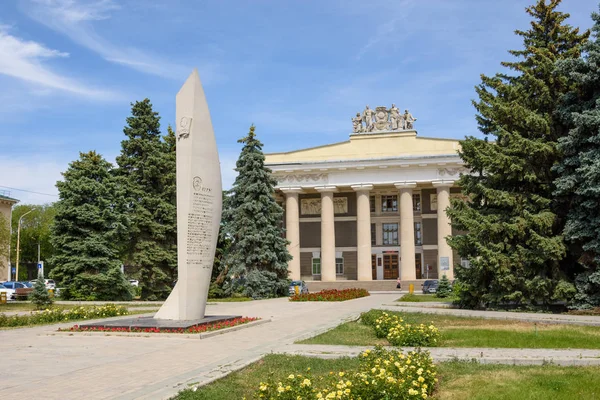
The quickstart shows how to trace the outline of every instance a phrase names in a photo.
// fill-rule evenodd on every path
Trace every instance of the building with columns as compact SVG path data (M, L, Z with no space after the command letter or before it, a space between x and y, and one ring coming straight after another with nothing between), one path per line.
M453 233L445 209L450 205L450 196L459 195L460 191L455 185L460 173L465 171L457 152L459 145L457 140L419 137L411 125L391 130L389 123L381 129L356 126L348 141L287 152L266 154L266 166L271 169L278 183L276 187L277 195L285 209L284 223L292 259L289 264L290 278L326 282L349 280L365 281L378 280L393 280L414 281L422 279L435 279L444 275L453 280L453 265L459 261L444 239Z

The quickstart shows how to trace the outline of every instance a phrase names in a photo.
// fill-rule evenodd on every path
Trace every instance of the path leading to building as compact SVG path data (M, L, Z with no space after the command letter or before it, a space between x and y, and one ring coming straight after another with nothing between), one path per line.
M207 309L208 314L253 316L272 320L268 323L204 339L154 335L149 337L107 336L76 334L69 336L54 334L58 326L67 327L73 324L36 327L23 329L0 330L0 349L3 361L0 365L0 398L14 397L17 392L19 397L31 399L167 399L186 387L202 384L221 377L254 361L271 352L295 352L301 351L323 353L322 348L292 344L298 340L310 337L334 327L344 321L357 318L359 313L374 308L385 308L397 310L449 313L466 312L461 310L427 308L426 302L420 307L391 307L398 294L377 294L368 297L340 303L314 302L290 303L286 298L248 302L211 304ZM435 357L478 358L493 359L498 356L510 358L524 350L462 349L436 349ZM595 319L600 325L599 317L557 316L532 313L533 317L589 324ZM578 350L572 353L554 350L542 350L547 354L554 352L556 359L590 359L594 354ZM502 313L503 317L530 318L530 314ZM361 348L336 348L338 352L357 352ZM476 312L477 316L496 315L492 313ZM531 358L539 357L532 351Z
M357 317L359 313L395 300L399 296L391 294L382 294L340 303L315 302L291 303L285 298L250 302L216 304L207 306L207 314L252 316L272 319L269 323L205 339L162 337L158 335L150 337L88 336L77 334L72 336L52 335L59 326L67 327L73 324L67 324L0 331L0 353L3 361L0 365L0 398L12 398L16 392L22 399L164 399L172 396L189 385L216 379L296 340L311 336L336 326L344 320Z

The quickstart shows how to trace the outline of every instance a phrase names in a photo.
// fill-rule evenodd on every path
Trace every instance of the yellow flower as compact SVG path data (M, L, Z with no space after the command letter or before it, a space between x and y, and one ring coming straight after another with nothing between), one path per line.
M339 372L339 376L342 377L344 376L344 372Z
M266 391L267 389L267 385L263 384L260 385L260 390L262 391Z
M425 379L421 376L419 376L418 381L421 383L423 383Z
M311 385L311 381L308 379L304 379L304 381L302 383L303 386L309 386Z
M292 374L291 373L288 377L288 379L293 379L296 377Z
M415 390L411 388L411 389L408 390L409 395L414 396L412 395L417 395L418 393L419 392Z
M281 393L285 391L285 389L281 386L280 386L277 388L277 392Z

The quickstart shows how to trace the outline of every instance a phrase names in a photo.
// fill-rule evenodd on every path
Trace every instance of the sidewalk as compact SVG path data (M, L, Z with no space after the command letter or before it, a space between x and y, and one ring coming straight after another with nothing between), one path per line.
M0 363L1 386L0 397L8 397L18 393L20 397L35 399L168 399L189 385L210 381L242 367L301 338L309 337L334 327L343 321L357 317L359 313L395 300L398 296L381 294L340 303L314 302L290 303L287 298L239 303L224 303L207 306L207 314L234 314L272 319L269 323L205 339L153 337L88 336L78 335L70 336L52 335L59 326L67 327L73 324L67 324L0 331L0 351L8 362Z

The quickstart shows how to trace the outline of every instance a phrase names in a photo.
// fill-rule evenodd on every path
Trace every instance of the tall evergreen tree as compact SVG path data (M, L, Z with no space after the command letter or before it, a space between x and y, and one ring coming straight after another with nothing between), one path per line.
M567 253L562 234L564 206L553 198L555 173L551 169L560 159L556 141L567 134L567 129L558 119L556 112L561 96L570 90L568 79L556 72L556 61L578 58L589 32L580 34L578 29L565 24L568 14L556 11L561 0L540 0L525 11L532 17L530 30L524 31L518 29L515 33L523 38L524 49L509 51L518 60L501 64L509 70L491 77L482 75L482 82L476 89L479 99L474 105L478 111L477 120L481 132L486 136L484 140L469 136L461 142L460 156L473 174L462 176L459 182L466 199L454 199L448 213L455 228L468 233L449 238L449 243L461 256L470 259L470 268L457 267L457 276L464 285L460 301L463 306L473 307L514 302L518 304L541 304L568 297L573 288L565 279L569 267L560 263Z
M162 141L160 130L160 117L153 109L149 99L132 104L132 115L127 118L127 126L123 129L127 139L123 141L121 153L117 158L119 183L125 188L130 222L130 229L126 252L126 264L132 275L138 279L143 299L154 300L166 298L175 284L177 260L176 245L175 136L171 129Z
M95 152L80 153L80 158L70 164L68 169L63 173L64 180L56 183L59 193L59 200L55 203L56 213L51 230L51 241L56 253L50 261L55 267L49 275L62 287L61 297L68 299L97 300L130 300L132 296L131 288L121 271L117 243L123 240L127 224L119 198L121 197L115 181L111 174L112 165Z
M262 151L262 143L255 137L255 127L251 126L248 135L238 141L243 147L239 158L236 164L238 175L230 191L231 195L225 217L228 221L232 242L227 260L230 268L229 273L235 278L245 278L245 289L246 295L256 298L274 297L286 294L287 288L288 262L291 258L286 247L287 243L282 226L283 210L276 202L273 195L276 183L269 170L264 164L265 157Z
M593 12L592 17L595 22L593 27L594 39L584 45L585 58L564 60L558 67L560 73L565 75L576 84L576 89L564 97L564 101L559 113L571 128L568 136L560 138L558 147L564 154L564 160L555 168L559 175L556 183L558 195L571 199L564 233L566 238L577 250L578 260L585 268L577 277L575 282L577 290L574 300L575 307L579 308L600 307L600 123L600 14Z

